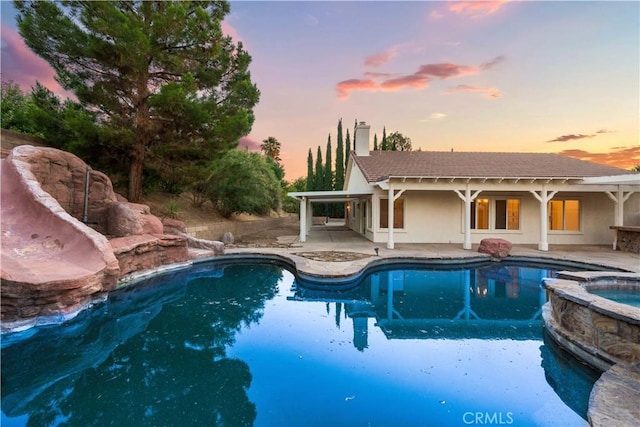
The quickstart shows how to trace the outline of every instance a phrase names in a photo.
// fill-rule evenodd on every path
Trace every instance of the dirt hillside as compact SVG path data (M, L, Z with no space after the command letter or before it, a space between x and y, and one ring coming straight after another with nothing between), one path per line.
M177 196L159 192L142 198L141 203L149 206L153 214L161 218L170 217L171 205L178 207L176 217L188 226L202 225L215 222L250 221L258 221L266 218L247 214L234 215L229 219L223 218L208 201L200 208L193 207L189 196L185 194ZM248 235L236 236L236 244L259 244L263 245L276 244L278 236L289 236L299 234L299 224L297 215L292 215L283 213L279 215L273 213L271 217L281 216L287 218L280 226L267 228L259 232Z

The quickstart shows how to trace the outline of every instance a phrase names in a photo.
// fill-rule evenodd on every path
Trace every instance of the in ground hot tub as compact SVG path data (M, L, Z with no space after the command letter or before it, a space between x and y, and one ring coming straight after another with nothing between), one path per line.
M557 279L543 279L543 285L547 292L548 301L543 308L543 315L547 329L552 337L576 356L591 365L605 371L615 364L620 362L630 364L640 362L640 308L597 295L596 291L609 293L622 292L640 288L640 275L631 273L573 272L560 272Z

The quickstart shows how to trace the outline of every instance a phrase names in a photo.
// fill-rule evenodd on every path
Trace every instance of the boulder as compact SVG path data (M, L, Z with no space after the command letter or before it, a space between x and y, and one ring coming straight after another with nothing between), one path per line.
M233 233L229 231L230 232L225 232L222 237L222 242L225 244L233 244L235 239Z
M176 219L168 218L163 218L162 221L163 229L165 234L171 234L186 233L186 226L184 222Z
M491 255L493 258L497 258L501 259L507 257L510 253L512 247L512 243L504 239L498 238L486 238L481 240L478 250L479 253L483 253Z
M107 212L107 234L116 237L122 237L130 235L155 234L163 234L163 225L159 218L150 214L149 207L145 205L126 202L114 202L109 205Z

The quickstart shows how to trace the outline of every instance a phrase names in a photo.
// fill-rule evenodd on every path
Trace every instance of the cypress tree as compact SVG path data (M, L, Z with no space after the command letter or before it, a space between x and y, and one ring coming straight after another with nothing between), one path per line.
M353 144L354 149L355 151L356 143L356 133L357 123L357 119L355 119L354 125L354 129Z
M374 151L378 151L378 145L377 138L377 134L374 134L374 142L373 149Z
M338 123L337 136L336 158L335 163L335 190L342 190L344 182L345 174L344 151L344 145L342 133L342 120L340 119Z
M326 153L325 165L324 180L324 184L322 189L330 191L333 190L333 184L332 161L332 155L331 151L332 151L331 137L329 133L327 142Z
M346 132L345 149L345 169L346 171L346 166L348 163L348 162L350 155L351 147L349 131L348 128Z
M314 186L314 179L313 160L311 148L309 148L307 162L307 168L306 187L306 191L312 191Z
M314 186L313 190L316 191L322 190L324 174L324 168L322 159L322 155L320 146L318 146L316 159L314 179Z
M383 127L383 135L381 147L381 150L385 151L389 150L389 147L387 142L386 133L386 127Z

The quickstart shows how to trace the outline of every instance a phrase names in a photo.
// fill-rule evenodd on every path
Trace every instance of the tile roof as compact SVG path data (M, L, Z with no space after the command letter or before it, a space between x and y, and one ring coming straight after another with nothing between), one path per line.
M521 178L578 178L629 174L630 171L577 159L557 154L547 153L468 152L404 151L372 151L369 156L358 156L352 151L351 156L363 173L368 182L377 182L387 180L389 176L404 177L422 177Z

